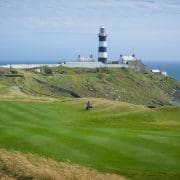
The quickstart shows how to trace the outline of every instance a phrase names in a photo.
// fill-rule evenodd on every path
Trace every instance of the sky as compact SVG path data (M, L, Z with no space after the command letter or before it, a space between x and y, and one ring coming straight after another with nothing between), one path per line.
M128 55L135 54L140 59L147 61L180 61L180 0L89 0L4 0L0 0L0 63L36 63L43 62L56 63L62 60L75 60L79 54L83 56L88 56L92 53L96 59L98 55L98 32L101 25L106 26L108 49L108 60L117 60L120 54Z

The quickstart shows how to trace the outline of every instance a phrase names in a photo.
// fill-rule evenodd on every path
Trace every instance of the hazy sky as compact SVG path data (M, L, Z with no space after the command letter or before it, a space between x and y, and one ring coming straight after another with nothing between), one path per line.
M160 60L171 60L176 61L180 60L180 0L0 0L0 62L16 61L23 62L32 62L48 60L50 62L57 62L62 59L76 59L77 55L88 56L92 54L97 58L98 37L97 36L98 30L101 25L105 25L108 35L108 58L114 60L118 59L120 54L136 54L137 57L147 61Z

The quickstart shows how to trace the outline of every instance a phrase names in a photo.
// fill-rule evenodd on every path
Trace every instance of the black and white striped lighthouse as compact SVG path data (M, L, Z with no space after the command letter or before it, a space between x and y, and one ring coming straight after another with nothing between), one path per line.
M105 29L103 25L101 28L100 26L100 31L98 35L99 39L99 43L98 54L98 61L101 62L106 63L107 61L107 40L106 42L107 34L105 33Z

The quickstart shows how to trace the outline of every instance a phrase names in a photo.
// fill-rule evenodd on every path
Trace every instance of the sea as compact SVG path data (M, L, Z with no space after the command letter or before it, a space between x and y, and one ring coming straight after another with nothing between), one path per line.
M170 76L174 78L179 81L180 81L180 60L178 61L172 62L174 61L158 61L152 60L154 61L144 61L143 63L148 67L152 69L159 69L161 71L166 71L168 75L169 76ZM27 62L17 61L0 61L0 65L13 64L28 64ZM35 61L31 63L34 64L50 64L59 63L54 61L50 61L46 60L48 61Z

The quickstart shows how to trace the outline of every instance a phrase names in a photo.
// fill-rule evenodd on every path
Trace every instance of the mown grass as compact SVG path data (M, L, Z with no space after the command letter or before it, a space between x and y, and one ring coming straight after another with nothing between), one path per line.
M155 109L151 110L142 106L131 105L131 104L105 100L99 99L92 99L94 106L93 111L85 111L85 105L86 99L72 100L61 102L41 102L3 101L0 102L0 148L19 150L20 151L34 153L61 161L68 161L91 167L103 172L117 173L134 179L180 179L180 158L180 107L170 107Z

